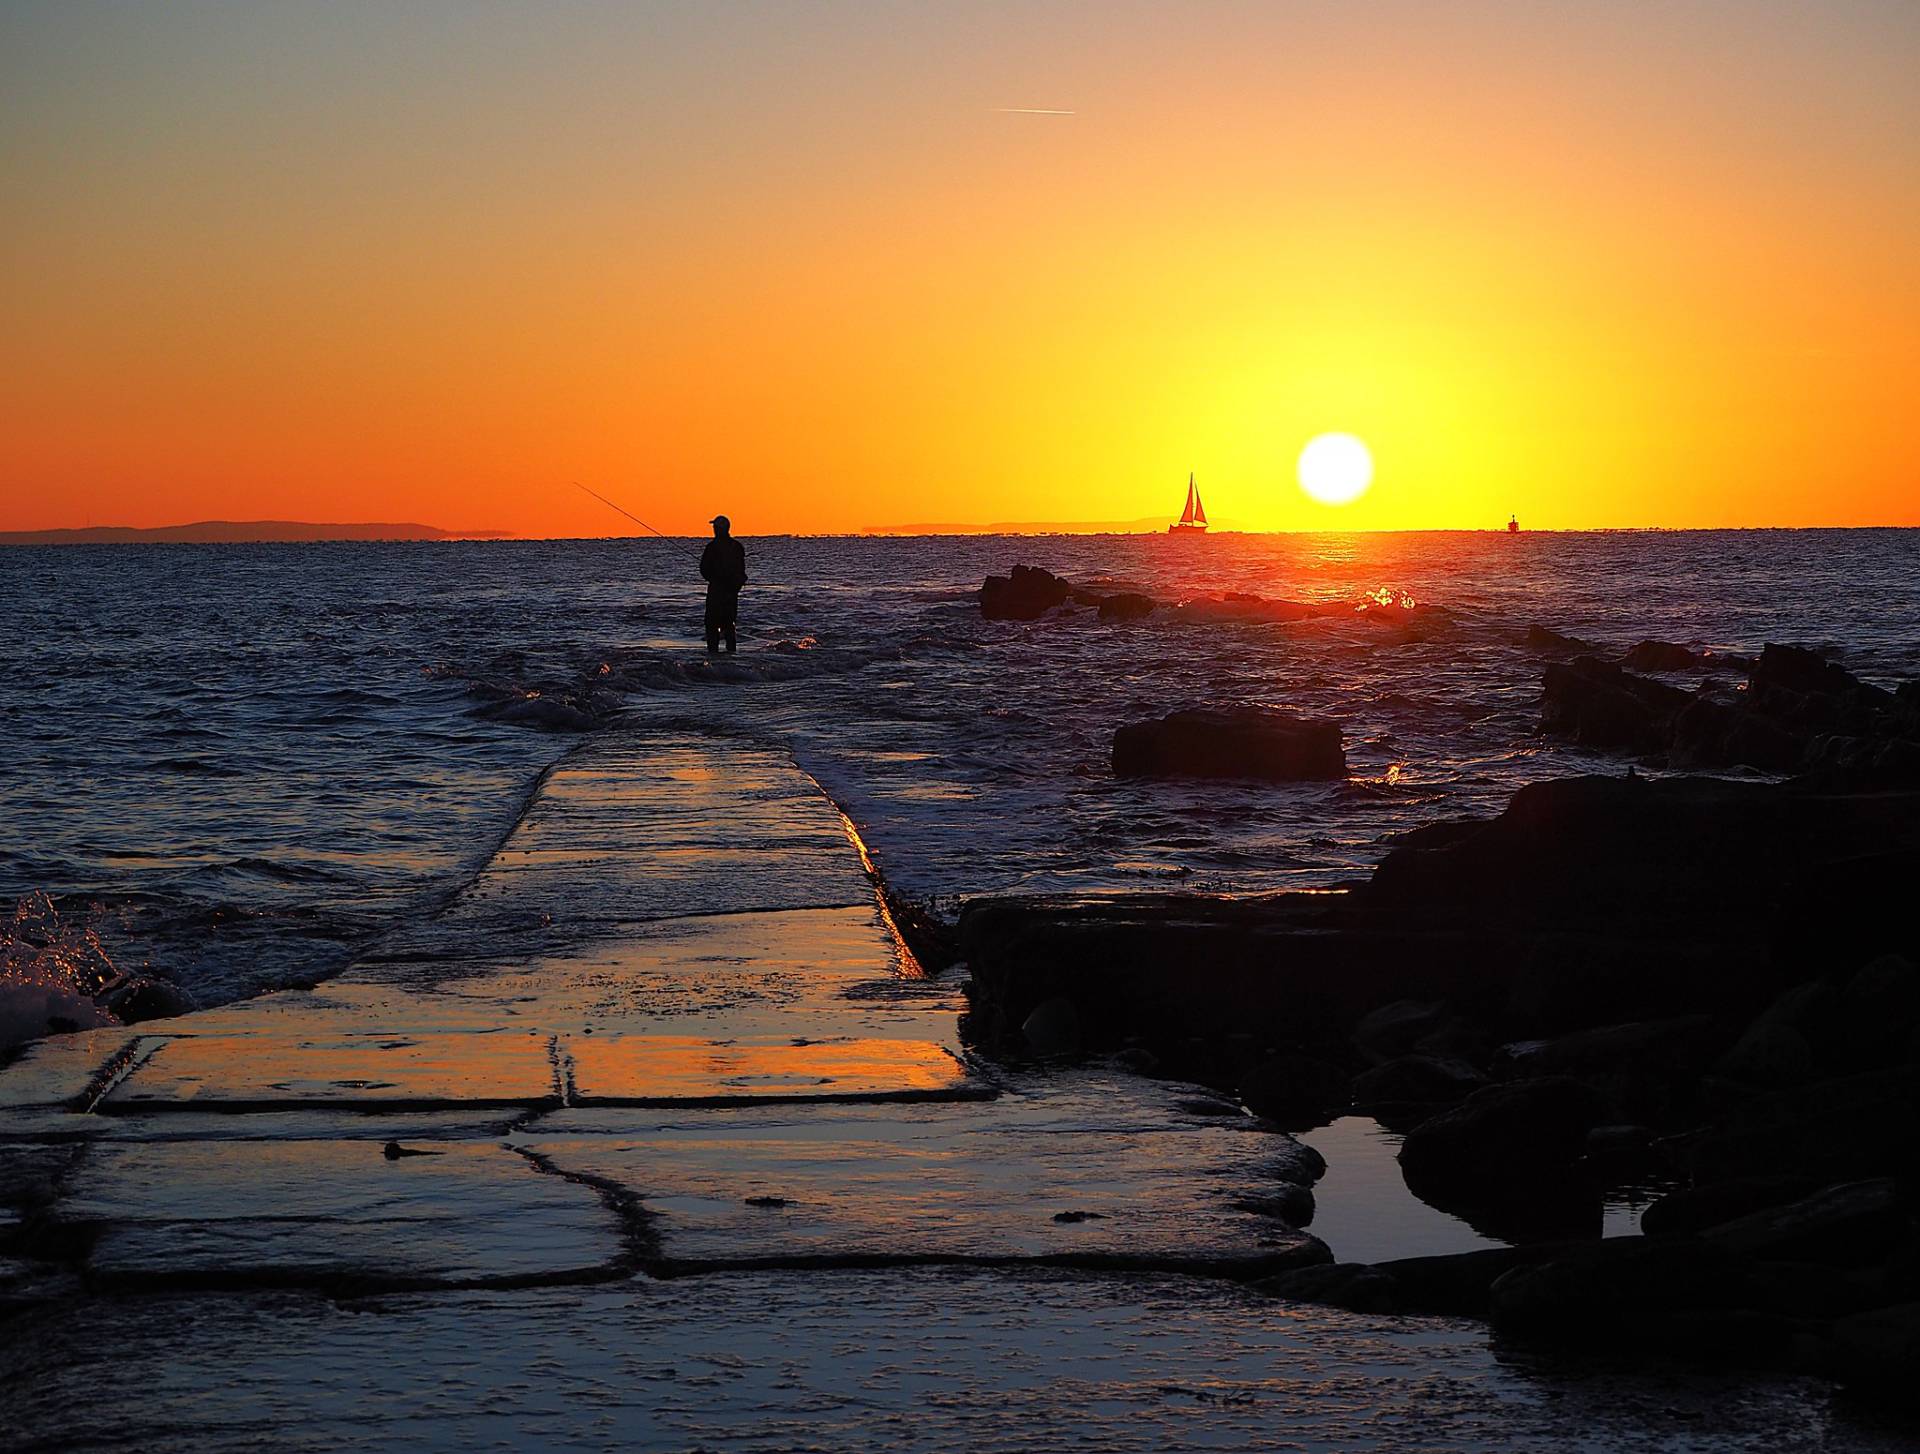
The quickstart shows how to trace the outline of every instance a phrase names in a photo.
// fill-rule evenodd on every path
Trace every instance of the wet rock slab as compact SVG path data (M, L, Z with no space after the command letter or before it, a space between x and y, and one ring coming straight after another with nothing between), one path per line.
M237 1140L91 1145L57 1209L62 1224L96 1231L85 1265L92 1277L118 1283L305 1284L335 1288L566 1280L618 1270L625 1252L617 1218L593 1188L550 1174L500 1143L440 1142L419 1154L388 1159L379 1140Z
M386 1297L342 1303L313 1295L149 1297L135 1319L111 1299L46 1310L18 1327L14 1380L0 1407L37 1450L91 1447L224 1454L272 1445L288 1451L526 1447L713 1451L1035 1449L1114 1454L1167 1450L1650 1451L1891 1454L1911 1443L1854 1417L1811 1382L1678 1372L1625 1373L1586 1361L1576 1368L1489 1345L1480 1329L1443 1320L1369 1318L1315 1307L1285 1312L1245 1288L1184 1278L918 1268L887 1271L749 1273L640 1285ZM99 1397L99 1349L112 1348L118 1396Z
M838 1265L899 1261L1035 1261L1124 1268L1178 1269L1239 1276L1328 1260L1323 1244L1269 1213L1280 1193L1309 1186L1322 1169L1317 1154L1249 1119L1183 1113L1152 1083L1073 1078L1065 1085L985 1103L747 1108L665 1117L586 1109L558 1114L527 1128L523 1145L556 1170L625 1188L645 1211L662 1270L681 1272L747 1265Z

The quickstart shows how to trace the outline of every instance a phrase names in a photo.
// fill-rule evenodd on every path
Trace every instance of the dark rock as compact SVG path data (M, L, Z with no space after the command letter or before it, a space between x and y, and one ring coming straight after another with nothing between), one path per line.
M1734 1253L1693 1239L1622 1237L1565 1250L1547 1261L1512 1268L1491 1283L1488 1309L1497 1328L1584 1342L1612 1342L1625 1328L1644 1334L1654 1333L1662 1321L1684 1311L1733 1309L1746 1306L1750 1264Z
M1653 1151L1654 1135L1649 1127L1630 1124L1596 1126L1588 1132L1580 1164L1592 1178L1609 1184L1642 1176L1653 1168L1657 1159Z
M1532 650L1572 653L1593 651L1591 644L1576 637L1565 635L1536 624L1529 626L1523 637L1523 645Z
M1408 1000L1400 1000L1379 1007L1363 1016L1355 1026L1353 1039L1363 1055L1375 1064L1381 1064L1407 1054L1418 1040L1439 1030L1447 1021L1449 1012L1443 1003Z
M1246 706L1220 709L1186 709L1156 720L1125 725L1115 732L1112 754L1113 771L1120 776L1251 778L1272 781L1343 779L1347 768L1338 724L1308 719L1274 709Z
M1920 1381L1915 1380L1915 1370L1920 1367L1920 1302L1911 1302L1848 1316L1833 1323L1823 1350L1822 1371L1849 1384L1888 1395L1896 1402L1909 1407L1920 1403Z
M1263 1291L1277 1298L1339 1308L1362 1313L1390 1313L1400 1310L1399 1290L1392 1275L1366 1264L1336 1263L1294 1269L1260 1280L1256 1285Z
M1095 1220L1105 1220L1105 1214L1093 1211L1079 1210L1056 1212L1051 1220L1060 1224L1077 1224Z
M1882 1178L1828 1187L1794 1202L1766 1207L1702 1231L1701 1240L1731 1251L1778 1260L1797 1260L1849 1265L1880 1260L1902 1236L1907 1222L1894 1181Z
M1037 619L1069 600L1073 589L1069 582L1043 569L1015 564L1009 576L987 576L980 594L981 613L985 619L1029 621Z
M1797 923L1806 943L1780 942L1783 951L1866 958L1915 938L1914 922L1893 908L1899 877L1920 867L1920 795L1888 792L1839 795L1799 791L1779 785L1700 778L1593 777L1550 780L1521 788L1498 817L1444 849L1396 848L1384 857L1359 899L1368 909L1426 916L1431 922L1466 919L1509 927L1528 925L1569 937L1579 930L1591 945L1613 935L1658 940L1666 950L1691 939L1724 950ZM1712 955L1725 974L1719 994L1676 1008L1672 965L1643 980L1629 961L1607 968L1656 1006L1725 1013L1729 988L1745 1000L1778 992L1778 982L1732 972L1735 956ZM1794 905L1820 904L1821 913L1782 914ZM1881 852L1863 857L1863 844Z
M1813 1049L1806 1036L1793 1025L1762 1019L1752 1025L1714 1067L1718 1074L1752 1086L1775 1088L1801 1084L1813 1077L1815 1069Z
M1417 1180L1431 1186L1473 1186L1531 1180L1549 1170L1570 1168L1584 1150L1587 1133L1604 1119L1607 1108L1599 1095L1581 1082L1565 1077L1548 1077L1488 1086L1419 1125L1404 1140L1398 1158L1411 1186Z
M1153 613L1159 604L1154 600L1140 593L1125 592L1106 596L1100 602L1098 608L1098 619L1105 621L1127 621L1141 619Z
M1666 1070L1698 1069L1706 1064L1716 1022L1710 1015L1691 1015L1600 1027L1549 1039L1513 1043L1502 1047L1495 1061L1495 1073L1520 1076L1585 1075L1634 1068Z
M1785 1174L1732 1179L1672 1192L1649 1205L1641 1216L1641 1230L1649 1236L1686 1236L1763 1209L1795 1201L1816 1189L1812 1179L1802 1175Z
M1842 1063L1869 1067L1893 1062L1911 1050L1920 1016L1920 975L1911 961L1900 955L1881 955L1858 971L1848 982L1838 1004L1833 1033L1835 1057Z
M1818 652L1795 646L1769 643L1765 645L1750 678L1751 687L1760 691L1778 689L1801 695L1853 696L1863 686L1856 677Z
M765 1209L781 1209L791 1205L790 1199L773 1195L756 1195L743 1198L744 1205Z
M1353 1102L1362 1107L1451 1104L1462 1100L1486 1085L1486 1077L1465 1061L1422 1055L1407 1055L1374 1067L1355 1078L1352 1084Z
M1491 1285L1510 1269L1546 1261L1585 1245L1576 1243L1553 1242L1482 1249L1465 1253L1391 1260L1376 1264L1339 1263L1285 1272L1256 1282L1255 1287L1274 1296L1362 1311L1461 1316L1486 1316Z
M1622 665L1631 671L1675 672L1692 670L1705 664L1705 658L1682 646L1673 643L1649 639L1641 641L1628 651L1623 659Z
M170 981L151 976L132 976L124 979L102 992L96 1001L123 1023L131 1024L187 1014L198 1008L194 998L188 991Z
M1920 1067L1901 1066L1838 1079L1812 1082L1770 1095L1752 1098L1688 1141L1683 1154L1696 1184L1751 1176L1806 1175L1827 1182L1851 1181L1885 1175L1889 1169L1915 1171L1914 1123L1920 1119Z
M1792 772L1807 759L1810 744L1806 735L1752 711L1741 711L1731 704L1700 695L1689 702L1672 721L1670 755L1674 765L1688 767L1749 766L1772 772Z
M1072 1001L1064 996L1056 996L1036 1006L1021 1023L1021 1031L1028 1047L1036 1054L1045 1057L1078 1055L1083 1045L1078 1013Z
M1350 1099L1350 1081L1346 1071L1326 1061L1298 1054L1278 1054L1259 1060L1242 1079L1237 1090L1250 1111L1285 1126L1295 1127L1320 1123L1327 1113L1346 1107Z
M1233 1203L1236 1208L1259 1215L1272 1217L1296 1228L1305 1228L1311 1224L1316 1210L1315 1197L1309 1185L1276 1180L1271 1191L1258 1197L1240 1198Z
M1543 679L1542 730L1567 737L1592 750L1650 754L1664 750L1674 718L1689 701L1688 693L1666 684L1633 675L1589 655L1548 665Z

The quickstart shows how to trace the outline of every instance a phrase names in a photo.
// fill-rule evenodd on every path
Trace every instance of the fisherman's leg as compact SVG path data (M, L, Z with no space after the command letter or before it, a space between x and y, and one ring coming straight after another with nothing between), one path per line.
M736 626L734 622L729 621L722 628L725 641L725 649L728 654L734 654L737 649Z
M706 649L709 654L717 654L719 647L722 628L717 624L709 622L705 628Z

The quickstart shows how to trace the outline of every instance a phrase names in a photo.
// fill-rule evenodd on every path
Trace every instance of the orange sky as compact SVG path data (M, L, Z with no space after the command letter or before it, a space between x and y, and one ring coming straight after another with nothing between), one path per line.
M632 528L567 484L578 478L674 532L725 508L747 534L919 521L1126 519L1176 511L1192 468L1216 517L1258 529L1536 526L1920 523L1920 87L1920 8L1904 3L1137 5L109 6L65 0L0 10L0 530L221 518L374 519L576 536ZM1377 484L1353 506L1318 506L1294 487L1294 456L1324 430L1358 433L1375 452Z

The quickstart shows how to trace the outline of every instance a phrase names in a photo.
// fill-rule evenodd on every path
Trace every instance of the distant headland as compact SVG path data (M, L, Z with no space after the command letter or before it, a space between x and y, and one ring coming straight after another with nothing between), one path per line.
M32 531L0 532L0 545L101 544L106 543L230 543L355 541L433 541L507 538L511 532L486 530L449 530L417 523L358 523L338 524L285 521L204 521L180 525L146 528L108 526Z

